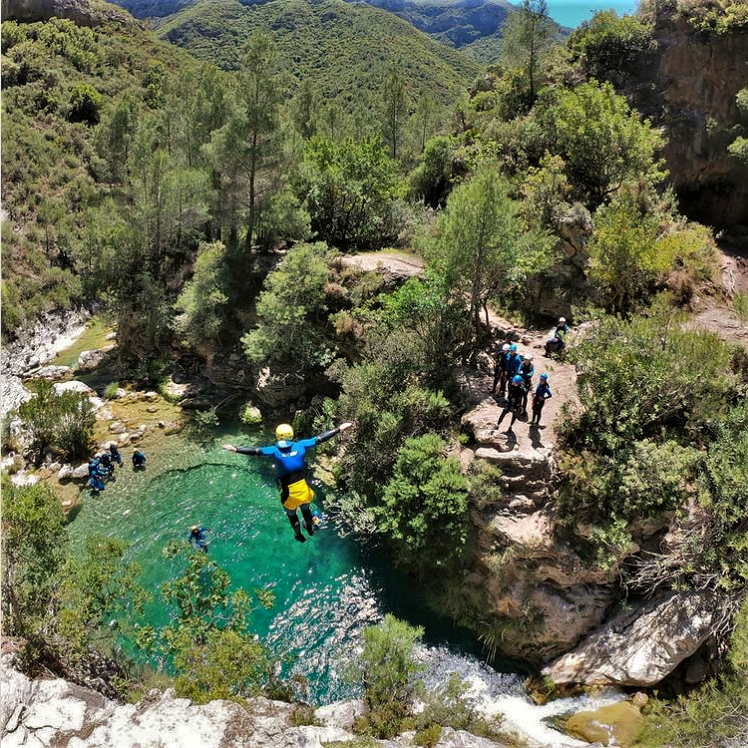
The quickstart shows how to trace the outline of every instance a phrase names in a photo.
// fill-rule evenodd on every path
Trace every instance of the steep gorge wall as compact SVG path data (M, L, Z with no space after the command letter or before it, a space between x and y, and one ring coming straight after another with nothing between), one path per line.
M656 49L632 65L623 88L632 104L651 120L654 126L661 127L667 140L664 155L673 185L679 198L681 210L692 219L717 228L729 228L739 225L748 225L748 168L726 151L741 121L736 102L736 94L748 85L748 31L717 35L696 32L683 17L661 12L656 21L655 28Z

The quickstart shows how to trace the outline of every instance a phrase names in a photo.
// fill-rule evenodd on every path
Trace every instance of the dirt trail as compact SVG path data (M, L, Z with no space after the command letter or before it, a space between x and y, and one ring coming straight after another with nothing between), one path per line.
M527 329L517 326L493 312L489 312L489 324L496 332L491 349L486 351L494 360L504 341L510 339L515 342L523 356L532 356L535 372L534 387L541 373L548 372L553 397L544 405L541 434L529 430L529 418L515 422L512 434L506 434L509 416L489 439L500 450L544 448L556 443L556 427L562 406L568 402L574 409L580 405L576 392L576 371L574 366L544 356L545 341L550 337L550 329ZM702 328L712 330L722 338L741 343L748 349L748 325L742 322L731 305L714 296L702 296L694 301L695 310L689 325L693 329ZM732 298L735 293L748 293L748 240L725 239L720 242L719 249L720 283L725 297ZM344 257L344 262L368 270L379 270L394 277L407 278L422 272L425 268L418 257L397 253L374 253ZM475 370L465 377L465 382L480 405L482 419L496 424L506 402L491 394L493 377L491 372ZM568 341L573 344L575 331L572 327Z
M742 321L732 306L717 298L710 296L702 296L694 300L695 313L688 326L692 329L709 329L724 339L739 343L748 349L748 324ZM719 265L719 282L722 292L726 298L734 298L736 293L748 294L748 239L726 238L718 243Z

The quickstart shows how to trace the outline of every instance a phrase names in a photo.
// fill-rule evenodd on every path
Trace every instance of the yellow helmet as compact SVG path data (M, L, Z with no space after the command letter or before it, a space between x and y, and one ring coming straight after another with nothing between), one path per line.
M287 424L280 424L276 429L275 433L277 441L289 441L293 439L294 434L293 430L291 426Z

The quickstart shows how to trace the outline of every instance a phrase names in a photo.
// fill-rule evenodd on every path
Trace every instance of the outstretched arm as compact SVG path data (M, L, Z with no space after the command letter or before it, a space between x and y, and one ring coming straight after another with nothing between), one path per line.
M324 432L315 437L317 445L330 439L336 436L349 428L353 425L351 422L345 422L341 424L336 428L330 431Z
M228 451L248 455L258 455L262 454L261 448L255 447L237 447L230 444L226 444L222 446Z

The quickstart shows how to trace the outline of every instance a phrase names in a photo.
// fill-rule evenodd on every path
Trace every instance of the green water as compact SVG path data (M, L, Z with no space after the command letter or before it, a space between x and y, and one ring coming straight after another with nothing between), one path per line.
M76 367L81 352L88 350L96 350L112 343L105 337L112 331L112 327L99 317L93 317L86 323L84 332L69 346L57 354L52 364L59 366Z
M275 651L294 655L294 661L283 674L299 673L309 679L310 699L319 704L356 696L356 689L342 677L343 666L359 646L362 629L380 620L386 611L427 628L427 639L438 644L456 636L447 625L426 618L422 602L405 578L397 576L351 538L341 538L330 523L303 544L296 542L279 500L269 460L229 453L221 448L221 443L251 444L255 441L229 428L202 445L178 435L156 440L142 447L148 458L146 471L133 473L127 450L123 450L125 466L117 468L117 477L98 498L84 494L83 504L70 529L77 541L93 533L121 538L131 544L126 557L142 566L141 584L153 592L177 570L161 554L168 540L187 539L190 525L201 524L210 528L210 556L228 572L234 584L249 591L256 587L271 587L277 600L271 612L258 608L253 617L254 630ZM153 623L165 623L169 611L154 605L148 613ZM318 486L318 506L324 511L324 493Z

